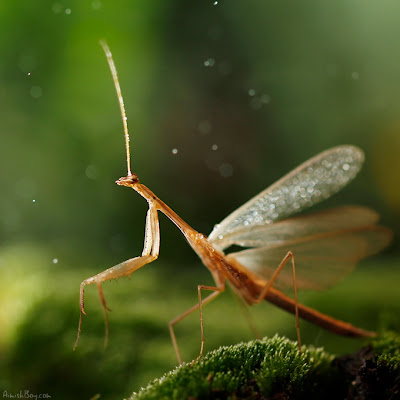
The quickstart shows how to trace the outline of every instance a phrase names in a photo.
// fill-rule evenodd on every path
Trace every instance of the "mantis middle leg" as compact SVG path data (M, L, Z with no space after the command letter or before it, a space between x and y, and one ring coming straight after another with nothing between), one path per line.
M199 356L193 361L195 362L202 356L204 348L204 335L203 316L202 307L209 302L214 299L225 290L225 283L224 279L218 275L214 277L216 282L216 286L198 285L198 303L193 306L177 317L169 322L169 327L171 338L177 357L179 364L182 364L182 361L173 326L199 308L200 316L201 342L201 346ZM202 299L201 292L203 290L209 290L214 292L204 299Z

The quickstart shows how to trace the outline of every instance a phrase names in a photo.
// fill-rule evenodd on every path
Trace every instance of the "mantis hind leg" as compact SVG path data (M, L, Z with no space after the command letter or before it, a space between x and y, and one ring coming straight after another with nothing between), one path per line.
M299 321L298 298L297 293L296 270L295 265L294 254L290 250L282 260L276 269L274 273L266 285L263 289L258 297L255 302L260 303L266 296L269 290L279 275L283 268L290 259L291 261L293 281L293 286L295 306L295 322L299 352L301 352L301 345L300 326Z

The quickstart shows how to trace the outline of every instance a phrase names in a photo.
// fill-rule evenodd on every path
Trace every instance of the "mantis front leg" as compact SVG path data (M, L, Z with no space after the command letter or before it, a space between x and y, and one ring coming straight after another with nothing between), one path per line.
M74 346L74 351L77 346L79 341L82 325L82 320L83 314L87 315L84 308L84 290L85 286L95 283L98 289L100 299L104 310L105 324L105 346L107 345L109 333L108 326L108 319L107 312L108 310L101 286L102 282L113 279L125 276L128 276L143 266L157 259L159 254L160 240L160 236L158 216L156 207L149 202L149 209L146 216L145 237L142 255L125 261L110 268L96 275L86 279L80 284L80 315L76 342Z

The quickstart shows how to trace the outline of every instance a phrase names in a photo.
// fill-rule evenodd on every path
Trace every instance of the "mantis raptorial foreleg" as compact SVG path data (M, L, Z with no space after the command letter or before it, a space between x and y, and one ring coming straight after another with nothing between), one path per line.
M108 342L108 319L107 312L108 310L101 286L101 283L105 281L125 276L128 276L145 265L157 259L159 254L160 240L159 222L156 207L149 202L149 209L147 213L146 220L144 245L142 255L125 261L83 281L80 286L80 316L77 337L74 348L75 349L79 341L82 324L82 320L83 314L87 315L84 308L84 290L85 286L96 283L102 305L104 310L105 324L105 347Z
M216 284L219 286L214 286L198 285L198 303L193 306L177 317L169 322L169 327L171 338L177 357L179 364L182 364L182 360L180 354L179 348L177 344L176 338L173 326L199 308L200 316L201 340L200 355L193 361L195 362L202 356L204 347L204 337L203 316L202 307L209 302L214 299L225 290L225 281L221 279L216 279ZM203 300L201 294L201 290L209 290L213 292Z
M256 304L259 304L265 297L270 289L289 259L291 260L292 267L293 285L294 292L295 310L296 327L298 343L299 350L301 353L301 346L300 327L299 322L298 301L297 290L296 275L294 255L290 250L285 256L280 263L272 276L261 292L259 296L255 301Z

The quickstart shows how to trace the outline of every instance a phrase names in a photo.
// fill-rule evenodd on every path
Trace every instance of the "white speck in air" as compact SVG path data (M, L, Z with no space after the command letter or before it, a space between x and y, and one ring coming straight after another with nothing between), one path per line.
M70 15L71 13L71 9L67 8L65 11L65 14Z
M178 153L178 149L177 148L173 148L175 149L172 149L172 154L174 154L174 155Z
M209 67L213 67L215 64L215 60L212 58L210 58L205 61L204 62L204 66Z
M215 145L212 145L211 149L214 151L216 151L218 149L218 145L217 144L213 144Z
M56 258L55 258L52 260L53 264L57 264L58 263L58 259Z
M357 72L352 72L352 73L351 75L353 80L358 80L359 78L359 73Z
M250 102L249 103L250 107L254 110L260 110L263 106L267 104L271 101L271 97L267 94L263 93L264 94L257 94L255 90L251 88L248 92L249 96L251 96Z
M33 199L32 202L35 203L36 201L36 199Z
M214 1L213 5L215 6L218 5L218 1Z

